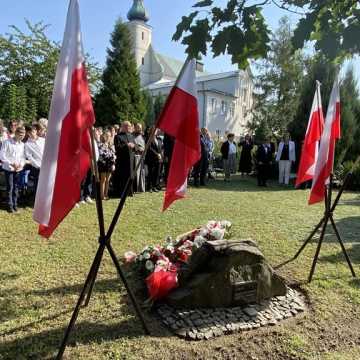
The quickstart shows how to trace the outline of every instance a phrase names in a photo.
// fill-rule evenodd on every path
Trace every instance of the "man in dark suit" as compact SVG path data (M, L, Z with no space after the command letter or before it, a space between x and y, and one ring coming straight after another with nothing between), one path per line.
M131 132L132 127L130 122L124 121L122 124L119 134L115 136L114 141L114 145L116 153L116 167L113 179L114 192L115 196L121 196L125 188L126 184L128 180L133 174L134 169L135 149L135 142L134 137ZM132 196L133 192L132 183L129 189L128 195Z
M267 181L270 176L271 166L273 158L274 149L272 145L269 137L264 139L258 147L256 155L257 165L257 170L258 186L267 186Z
M161 138L158 133L159 133L158 128L155 133L154 139L151 143L147 152L145 162L148 167L148 188L150 192L157 192L161 190L160 183L160 177L161 169L163 161L163 143ZM148 133L151 134L152 130Z
M167 181L167 180L170 168L171 161L173 149L175 141L174 138L169 135L165 133L164 136L163 142L164 162L164 181L166 185Z
M201 157L199 161L194 165L194 169L193 173L194 177L194 184L195 186L199 186L199 179L201 187L206 185L206 178L208 170L209 164L209 150L206 141L204 127L201 131L200 139L201 151Z

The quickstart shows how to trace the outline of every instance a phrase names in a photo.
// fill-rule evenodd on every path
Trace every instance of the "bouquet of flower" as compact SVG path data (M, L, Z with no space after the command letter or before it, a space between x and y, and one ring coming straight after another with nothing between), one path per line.
M166 240L166 244L162 246L147 246L138 254L131 252L125 252L125 262L130 263L134 263L139 266L140 270L147 275L145 280L149 291L150 297L155 300L165 297L170 291L178 286L177 273L182 263L188 262L191 255L207 241L221 240L229 235L229 231L231 227L231 223L225 220L223 221L210 221L204 226L193 230L185 234L178 236L174 241L170 236Z

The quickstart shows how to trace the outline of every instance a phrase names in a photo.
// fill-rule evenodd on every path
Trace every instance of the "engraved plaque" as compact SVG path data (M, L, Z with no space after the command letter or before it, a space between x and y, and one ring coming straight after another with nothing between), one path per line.
M257 282L255 281L240 281L242 282L238 282L234 283L233 288L233 303L236 304L246 304L254 302L256 302L257 298Z

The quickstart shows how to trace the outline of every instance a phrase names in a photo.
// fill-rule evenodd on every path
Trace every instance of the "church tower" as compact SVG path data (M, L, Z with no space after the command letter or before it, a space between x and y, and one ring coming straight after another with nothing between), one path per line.
M143 0L133 0L133 4L127 15L129 21L127 24L133 40L133 49L141 81L142 86L149 84L152 80L153 65L152 54L153 53L151 45L152 41L152 27L147 24L149 17L144 5Z

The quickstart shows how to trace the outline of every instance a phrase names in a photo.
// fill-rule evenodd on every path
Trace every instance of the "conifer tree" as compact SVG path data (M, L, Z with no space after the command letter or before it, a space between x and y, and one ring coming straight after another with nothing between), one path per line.
M143 121L145 110L143 99L140 88L140 81L134 56L132 50L131 39L129 31L126 25L119 19L116 23L113 33L111 35L110 46L107 51L107 57L106 66L102 78L103 86L95 100L95 107L97 123L102 125L115 124L126 120L133 121Z
M146 126L150 126L154 125L155 121L156 121L155 116L154 107L154 103L153 98L150 92L148 91L144 91L143 94L144 104L146 109L146 113L144 118L144 122Z

